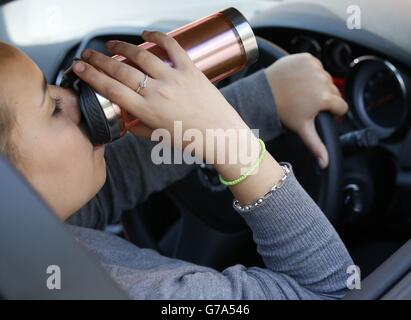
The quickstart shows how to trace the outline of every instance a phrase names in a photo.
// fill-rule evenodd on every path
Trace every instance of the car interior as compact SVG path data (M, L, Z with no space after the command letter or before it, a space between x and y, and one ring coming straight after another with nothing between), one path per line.
M268 9L260 10L249 19L256 36L260 54L258 62L217 84L221 88L268 66L288 54L307 52L319 58L350 106L346 116L335 118L326 113L319 114L315 124L329 152L330 162L328 169L321 171L315 159L297 136L284 128L280 137L268 142L267 148L278 160L292 163L298 180L327 216L338 232L355 262L361 268L362 290L352 290L345 299L411 299L411 203L408 198L411 194L411 45L406 29L411 29L410 19L398 19L390 26L389 19L406 15L411 6L407 0L394 0L389 10L384 11L385 1L358 0L363 15L372 14L375 20L385 19L386 28L382 30L369 21L364 21L364 28L350 30L346 23L347 12L336 9L346 8L349 1L338 1L338 6L326 1L285 1L260 1L271 5ZM264 265L256 250L250 230L232 207L233 197L227 187L221 185L216 171L210 165L197 165L188 176L158 193L152 194L143 204L124 214L121 225L109 227L106 231L115 233L140 247L154 249L164 255L221 270L233 265L258 266ZM60 245L68 255L57 258L70 267L74 276L78 268L83 268L84 279L72 281L71 296L124 299L123 294L106 276L91 257L71 239L49 210L8 163L2 160L0 171L0 250L6 259L0 259L0 296L6 298L21 297L47 297L47 292L42 292L34 275L42 266L40 260L59 253L55 244ZM109 40L116 39L138 44L143 42L140 35L146 27L136 22L100 27L74 39L44 44L18 45L40 65L50 82L60 85L64 72L86 47L108 54L103 43ZM33 271L27 272L27 283L23 286L7 280L12 264L16 273L26 264L33 265ZM15 5L14 1L0 6L0 40L13 43L7 28L7 7ZM170 17L157 23L149 24L149 28L166 32L188 21L181 18ZM24 207L38 208L25 218L25 228L18 227L18 212L24 211ZM40 234L51 233L57 238L53 245ZM99 284L92 290L86 289L88 283ZM28 241L32 243L30 250L21 244ZM35 250L41 251L40 259L34 254Z

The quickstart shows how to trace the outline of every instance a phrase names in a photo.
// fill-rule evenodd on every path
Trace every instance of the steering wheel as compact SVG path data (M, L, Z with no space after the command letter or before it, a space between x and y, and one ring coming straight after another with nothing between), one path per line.
M293 165L294 173L301 184L327 216L331 223L336 223L342 202L342 152L335 120L329 113L320 113L316 120L316 128L329 153L329 165L327 169L322 170L315 159L296 134L285 130L284 134L274 140L267 143L267 150L279 161L287 161ZM217 190L211 190L200 183L199 176L211 175L205 179L216 179L216 174L211 167L208 172L204 173L204 168L199 168L195 174L170 187L164 192L178 210L190 223L185 223L185 228L190 230L180 230L180 235L176 237L181 240L181 234L185 233L188 238L194 236L197 225L203 223L212 229L225 233L235 233L247 228L244 222L232 208L232 194L224 188ZM288 54L284 49L260 37L256 37L260 53L260 57L258 62L227 80L224 84L231 83L236 81L268 66ZM144 219L134 212L125 219L125 225L131 241L142 247L146 247L161 251L158 241ZM186 255L178 256L178 258L188 258L193 253L190 247L191 241L185 248L192 253ZM155 210L156 198L148 207ZM218 203L218 207L213 207L212 203ZM197 240L202 243L207 240ZM181 246L181 242L175 246Z
M322 112L316 117L316 127L318 132L328 151L329 157L329 165L327 169L321 170L316 161L309 151L298 137L290 132L286 132L278 141L273 141L269 148L273 155L279 160L284 161L288 161L293 165L294 171L299 181L333 224L337 222L342 203L342 150L335 120L330 113ZM260 37L256 37L260 53L260 58L258 62L244 71L242 76L246 76L272 64L273 62L289 54L285 50L265 39ZM300 152L295 152L295 150L300 150Z

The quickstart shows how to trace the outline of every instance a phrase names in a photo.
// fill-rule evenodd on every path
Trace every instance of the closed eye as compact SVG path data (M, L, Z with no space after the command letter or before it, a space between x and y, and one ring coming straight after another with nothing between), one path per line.
M58 114L62 112L61 103L61 99L57 98L52 100L54 101L54 108L52 114L53 117L57 116Z

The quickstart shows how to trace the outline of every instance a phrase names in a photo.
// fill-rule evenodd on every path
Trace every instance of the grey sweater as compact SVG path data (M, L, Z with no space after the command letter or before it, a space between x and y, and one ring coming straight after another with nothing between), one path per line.
M347 266L354 264L335 230L321 211L300 185L292 173L283 187L262 205L246 213L238 212L251 228L258 251L265 263L265 268L255 267L247 268L241 265L232 266L221 272L205 267L165 257L152 250L142 249L116 236L101 231L106 225L120 222L122 213L135 207L155 191L159 191L187 175L194 167L187 165L153 165L150 155L154 142L137 138L130 134L106 147L107 181L101 191L85 206L68 221L67 227L78 241L99 259L102 266L132 299L317 299L342 298L346 292ZM264 72L260 72L223 89L222 93L235 108L250 127L260 129L260 137L266 141L278 135L281 129L272 94Z

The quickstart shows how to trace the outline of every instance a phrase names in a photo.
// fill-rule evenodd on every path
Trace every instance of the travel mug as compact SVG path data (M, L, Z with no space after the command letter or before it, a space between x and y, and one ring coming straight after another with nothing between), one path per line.
M168 33L172 37L181 45L198 68L214 83L232 75L258 60L258 46L252 29L244 16L234 8L229 8L188 24ZM91 142L96 145L109 143L121 137L131 128L137 125L140 121L119 106L97 93L89 86L77 78L70 67L63 76L62 87L71 87L79 93L80 99L80 108ZM138 46L151 52L172 66L172 63L163 49L155 44L146 42ZM134 65L125 58L119 55L112 57L127 64Z

